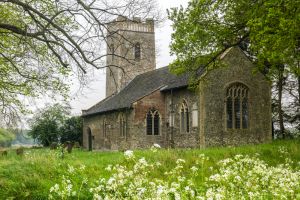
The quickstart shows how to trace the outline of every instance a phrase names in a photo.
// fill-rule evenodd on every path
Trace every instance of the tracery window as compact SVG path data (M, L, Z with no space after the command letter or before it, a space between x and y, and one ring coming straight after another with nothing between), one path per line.
M159 129L160 125L160 117L158 111L154 109L150 109L152 110L149 110L146 116L146 131L147 135L159 135L160 127Z
M121 137L125 137L126 135L126 119L124 113L121 113L119 117L119 121L120 135Z
M180 127L181 133L188 133L190 128L189 125L189 120L190 122L189 116L189 112L188 107L186 101L183 101L182 105L181 103L180 112Z
M141 48L140 43L136 43L134 47L134 56L135 60L140 60L141 56Z
M234 83L227 88L226 95L226 110L227 128L232 129L244 129L248 128L249 119L248 112L248 87L241 83Z

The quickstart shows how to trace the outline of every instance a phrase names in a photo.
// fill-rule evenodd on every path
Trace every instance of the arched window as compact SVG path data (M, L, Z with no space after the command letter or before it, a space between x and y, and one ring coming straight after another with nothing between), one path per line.
M141 48L140 43L136 43L134 47L134 56L135 60L140 60L141 56Z
M150 109L152 110L149 110L146 116L146 131L147 135L159 135L160 129L159 131L160 123L160 117L158 111L154 109Z
M119 121L120 135L121 137L125 137L126 135L126 120L124 112L123 114L122 112L119 116Z
M181 133L188 133L189 131L189 120L190 122L189 117L189 112L188 107L186 101L183 101L182 105L181 103L180 112L180 127Z
M115 52L115 48L113 42L111 45L111 55L112 53L111 57L112 55L112 60L114 60Z
M103 121L103 137L106 138L107 138L107 127L108 125L105 118Z
M192 127L198 127L198 108L197 103L194 103L192 107Z
M244 129L248 128L248 123L249 119L248 112L248 87L241 83L235 83L230 85L227 89L226 94L226 110L227 128L232 129Z

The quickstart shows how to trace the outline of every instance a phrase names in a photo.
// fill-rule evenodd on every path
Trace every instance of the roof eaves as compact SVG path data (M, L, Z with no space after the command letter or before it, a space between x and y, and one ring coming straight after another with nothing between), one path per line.
M172 90L176 90L180 89L185 88L189 85L186 84L184 85L183 85L172 87L168 87L168 86L161 89L160 91L162 92L166 92Z
M107 110L101 111L90 113L84 114L80 116L83 117L87 117L100 114L108 113L116 111L118 111L129 108L129 109L133 108L131 106L129 107L123 107Z

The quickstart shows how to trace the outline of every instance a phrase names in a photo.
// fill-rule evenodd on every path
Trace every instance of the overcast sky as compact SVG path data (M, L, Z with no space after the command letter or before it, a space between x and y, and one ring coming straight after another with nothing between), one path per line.
M80 115L82 110L86 109L92 106L104 98L105 98L105 81L106 83L105 74L105 70L95 70L93 74L88 74L92 79L88 85L79 92L78 93L78 88L74 88L71 95L72 99L71 101L72 111L73 114ZM156 49L158 53L156 60L156 69L161 67L166 66L175 58L170 56L169 46L171 39L172 28L171 27L171 21L167 20L158 27L157 26L155 31L156 45ZM188 0L157 0L158 4L163 13L166 15L166 9L173 7L178 7L181 5L186 7Z

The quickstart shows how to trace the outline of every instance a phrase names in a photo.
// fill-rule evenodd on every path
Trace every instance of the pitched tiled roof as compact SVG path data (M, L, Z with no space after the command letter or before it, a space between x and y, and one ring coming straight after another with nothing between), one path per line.
M172 89L180 88L188 86L188 75L186 74L178 76L174 75L169 72L168 67L163 67L137 76L123 89L118 93L103 100L87 110L83 111L82 116L87 116L105 112L127 108L131 107L132 103L136 102L139 99L159 89L162 91L166 91Z

